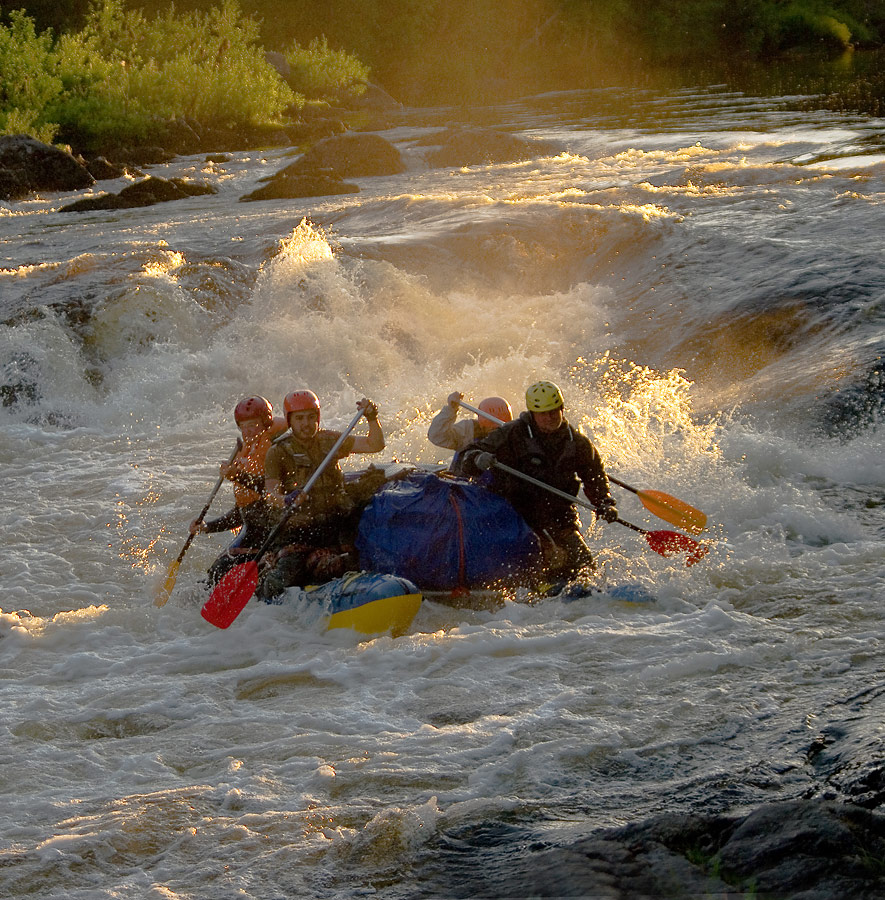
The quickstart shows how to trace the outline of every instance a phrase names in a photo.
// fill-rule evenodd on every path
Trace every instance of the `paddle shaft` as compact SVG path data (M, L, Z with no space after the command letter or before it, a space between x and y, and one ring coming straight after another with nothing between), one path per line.
M493 467L526 481L570 502L598 513L597 507L590 503L544 482L496 460L493 464ZM616 522L643 534L649 534L647 530L617 517Z
M656 516L694 534L698 534L704 529L707 518L705 514L681 500L659 491L647 491L636 488L607 473L609 481L635 494L646 508ZM499 425L506 424L496 417L463 401L458 401L459 405Z
M165 582L155 598L155 605L163 606L168 600L177 577L177 571L196 534L192 531L188 536L178 556L170 565ZM224 481L223 474L217 480L209 496L196 521L197 525L202 523L215 497ZM241 445L239 440L227 461L227 465L231 464Z
M216 586L201 610L201 616L216 627L227 628L233 622L251 598L257 586L258 578L258 562L265 554L284 526L289 517L316 482L330 461L334 458L342 444L364 414L364 410L360 409L306 483L299 496L284 512L280 520L267 537L252 559L231 569Z
M214 499L225 479L225 476L221 475L216 482L209 496L196 521L197 524L201 524L208 512ZM181 562L189 545L196 535L195 533L190 533L176 561ZM239 440L234 448L225 465L230 465L233 461L242 444Z
M310 477L294 502L286 508L282 517L275 527L271 531L253 559L256 562L264 555L286 523L290 516L300 504L301 500L312 488L330 462L365 412L361 408L354 417L346 429L339 437L328 453Z
M614 521L645 536L646 541L651 549L663 556L670 556L676 553L688 553L686 565L691 566L704 557L709 549L686 535L670 531L650 531L617 517ZM596 508L591 504L502 463L495 461L492 466L546 490L570 502L598 512Z

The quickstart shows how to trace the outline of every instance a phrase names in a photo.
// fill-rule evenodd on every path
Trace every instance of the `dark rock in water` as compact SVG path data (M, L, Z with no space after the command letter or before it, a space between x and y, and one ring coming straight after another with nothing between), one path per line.
M880 421L885 413L885 359L879 359L860 377L826 398L821 415L824 431L828 436L850 440L866 429Z
M311 116L303 118L291 126L287 130L293 141L297 143L306 143L310 141L316 141L331 136L344 133L347 127L342 120L328 117Z
M202 182L192 182L179 178L167 179L156 177L148 177L140 181L126 187L117 196L127 207L134 206L141 206L181 199L192 196L206 195L217 193L217 189L208 183Z
M885 817L856 806L826 801L796 801L765 804L747 815L735 816L669 814L588 837L566 847L536 851L509 858L506 871L488 867L488 859L478 860L475 868L465 869L462 849L457 871L457 885L447 883L447 875L442 873L439 895L457 897L512 898L593 898L599 900L658 900L662 898L745 897L803 900L881 900L885 895ZM435 872L446 872L445 860L435 860Z
M86 163L87 169L96 181L116 179L129 175L135 174L124 165L109 162L104 156L97 156Z
M549 142L531 140L512 134L491 129L475 128L457 128L434 136L435 142L441 146L428 153L426 159L431 166L440 167L466 166L521 161L556 152L557 148Z
M70 154L56 147L40 142L26 135L0 136L0 200L19 200L33 192L48 191L70 191L92 186L94 178L83 165Z
M300 175L281 174L270 179L266 185L240 198L241 201L253 201L277 199L291 199L359 192L359 187L333 175L315 173Z
M34 357L27 353L19 353L4 363L0 372L2 379L0 386L0 405L7 408L34 403L38 400L40 395L38 384L39 365Z
M176 157L174 153L162 147L154 145L146 145L122 151L119 158L123 159L125 163L135 165L159 165L170 161Z
M106 194L92 198L85 198L61 208L59 212L76 212L98 210L123 209L147 206L193 196L217 193L217 189L207 183L196 183L177 178L167 179L150 176L140 181L128 186L117 194Z
M284 79L290 78L291 73L291 68L285 56L281 53L274 51L265 51L265 59L278 73Z
M345 98L341 98L341 102L346 108L356 110L366 110L376 112L398 112L403 110L403 105L377 84L366 82L362 93L356 95L352 94Z
M25 196L29 193L28 183L22 173L13 169L4 168L0 168L0 200L5 199L5 200L18 199Z
M751 879L760 893L773 892L781 894L802 892L807 898L861 897L878 883L879 890L885 889L885 819L859 807L828 802L811 803L794 801L762 806L740 822L728 836L717 856L721 870L730 882L748 885Z
M404 171L404 164L399 150L387 140L376 134L362 133L347 133L322 139L297 160L276 174L296 175L311 174L318 171L328 171L343 178L399 174Z

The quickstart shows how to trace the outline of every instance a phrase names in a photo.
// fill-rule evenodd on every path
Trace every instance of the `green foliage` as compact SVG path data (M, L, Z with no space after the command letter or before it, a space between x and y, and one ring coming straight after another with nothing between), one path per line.
M794 47L812 47L816 45L835 50L847 49L851 41L852 33L847 24L839 19L829 5L811 0L794 0L781 8L777 22L777 49L784 49Z
M858 42L867 43L878 40L877 26L885 23L885 14L880 7L878 17L872 13L868 0L687 0L660 0L640 16L638 6L634 6L637 16L635 32L642 47L653 60L669 61L743 57L762 58L793 50L839 52Z
M8 27L0 27L0 134L25 133L44 141L52 141L57 127L44 119L45 108L62 90L61 80L53 74L55 66L50 33L36 34L33 21L20 11L10 13Z
M679 71L698 64L773 59L790 53L836 54L849 45L871 47L885 39L884 0L630 0L310 0L176 0L93 0L84 15L86 0L11 0L28 13L0 11L0 132L25 131L46 140L55 135L82 150L161 139L171 123L184 121L197 129L238 128L275 121L308 98L325 98L358 93L370 75L404 103L477 103L543 90L629 82L659 63ZM264 60L264 48L284 52L292 72L288 86ZM30 9L41 22L58 21L68 28L57 39L36 29ZM869 89L881 96L881 77Z
M114 141L142 141L161 134L169 123L182 117L206 127L236 128L275 120L295 97L266 60L258 42L258 23L242 16L237 0L228 0L204 13L177 14L173 6L149 20L139 10L127 11L121 0L96 0L82 30L62 36L58 44L59 70L66 92L51 109L64 134L75 134L79 144L96 147Z
M343 93L360 94L369 78L369 68L355 57L343 51L331 49L325 37L311 41L305 49L296 42L284 53L291 71L288 81L297 92L312 98L325 98L339 95Z
M34 21L35 27L39 33L50 29L57 34L62 31L81 26L90 0L7 0L0 3L0 23L6 18L5 10L12 9L24 11L27 16Z
M149 19L138 10L126 10L123 0L94 0L82 29L62 35L54 46L51 31L37 35L33 20L19 12L10 13L8 27L0 26L0 133L24 132L46 141L59 134L86 150L119 143L139 142L161 136L170 123L183 118L206 128L235 129L277 120L296 97L265 59L257 22L242 15L237 0L227 0L205 12L177 14L173 6Z

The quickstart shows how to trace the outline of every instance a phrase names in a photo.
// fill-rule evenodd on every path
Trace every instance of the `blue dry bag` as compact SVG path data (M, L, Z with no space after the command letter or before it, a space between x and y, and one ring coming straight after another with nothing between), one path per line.
M410 580L424 590L453 590L459 588L477 588L512 578L528 567L538 566L541 559L539 543L535 534L506 500L470 481L414 471L404 478L384 485L373 497L361 516L356 544L360 557L360 566L367 570L394 574Z

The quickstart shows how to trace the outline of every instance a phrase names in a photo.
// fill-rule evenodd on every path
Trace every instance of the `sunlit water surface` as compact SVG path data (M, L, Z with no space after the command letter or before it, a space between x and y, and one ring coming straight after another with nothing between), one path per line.
M554 94L478 113L479 120L552 142L552 151L526 163L429 170L420 140L464 111L422 111L384 134L406 155L405 175L359 179L360 194L303 201L240 203L239 198L288 161L284 150L232 153L228 163L181 157L151 173L208 179L219 194L127 212L59 214L69 194L0 205L0 363L4 381L0 444L4 489L0 664L2 683L0 894L19 897L122 898L441 896L431 861L452 857L446 890L456 890L459 859L502 865L535 848L664 811L745 810L770 799L845 795L845 785L807 752L814 742L858 772L882 753L883 458L881 436L885 205L884 121L846 114L798 112L794 98L759 99L715 88L670 92ZM380 405L389 461L442 462L425 437L430 418L455 388L474 401L493 392L517 405L527 384L542 377L562 385L569 419L592 435L613 474L633 485L667 491L707 512L712 552L694 568L653 553L639 534L608 524L587 532L608 584L642 584L658 599L640 607L600 596L472 611L425 602L409 634L360 642L351 632L324 632L321 612L296 601L276 608L251 603L228 631L216 631L199 616L201 575L223 545L223 536L198 538L186 556L170 603L158 610L152 601L235 440L231 411L239 397L310 387L322 397L324 423L342 427L364 394ZM632 495L616 488L622 517L648 528L661 528Z

